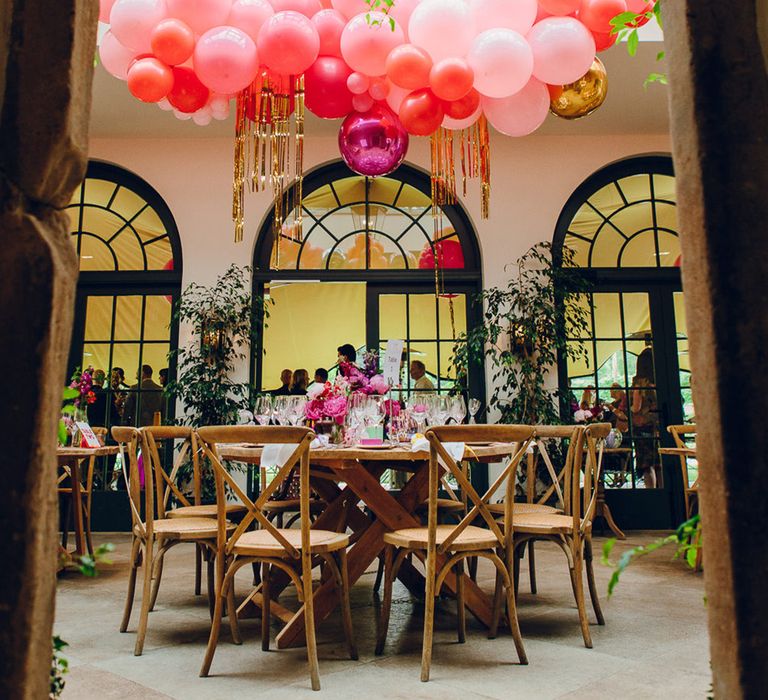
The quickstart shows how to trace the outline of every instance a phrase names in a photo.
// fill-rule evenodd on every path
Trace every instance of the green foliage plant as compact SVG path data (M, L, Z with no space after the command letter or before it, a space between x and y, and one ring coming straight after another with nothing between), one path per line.
M638 28L647 21L655 19L659 27L663 30L662 9L662 0L656 0L655 4L647 10L640 12L624 11L610 20L611 28L610 35L617 35L617 41L626 41L628 55L636 56L639 44ZM653 83L668 84L668 79L666 73L650 72L644 82L644 88ZM657 63L665 58L665 51L660 51L656 57Z
M556 424L561 422L558 398L568 403L550 379L559 355L572 361L583 356L585 349L578 343L568 343L567 338L587 336L589 313L588 308L578 301L588 288L586 280L574 264L574 252L563 247L561 264L554 262L551 243L542 242L535 245L507 269L515 272L505 288L489 288L478 295L477 300L483 307L483 323L457 338L451 361L458 377L463 379L472 364L480 366L484 357L489 367L493 389L489 407L500 411L500 422L526 424Z
M369 26L377 26L382 25L384 20L373 17L372 12L379 12L383 14L388 22L391 31L395 32L396 24L394 18L390 16L390 12L395 4L395 0L363 0L369 6L369 12L366 13L366 21Z

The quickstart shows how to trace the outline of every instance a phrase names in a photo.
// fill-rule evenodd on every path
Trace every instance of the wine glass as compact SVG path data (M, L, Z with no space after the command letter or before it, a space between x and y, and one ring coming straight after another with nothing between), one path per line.
M289 425L290 407L290 402L293 397L286 395L281 395L276 397L275 396L274 409L274 416L279 425Z
M273 413L273 403L271 395L262 395L257 397L254 409L254 416L258 425L269 425L269 423Z
M462 424L466 418L467 408L463 395L457 394L449 398L449 414L456 424Z
M472 424L476 424L476 420L475 417L479 411L481 406L481 401L475 398L470 398L468 403L468 407L469 411L471 417L469 423Z
M416 425L416 432L423 434L427 418L427 407L425 401L426 397L416 394L412 394L408 400L408 409L411 416Z
M306 397L301 395L291 397L289 417L292 426L300 426L306 416L304 410L307 402Z

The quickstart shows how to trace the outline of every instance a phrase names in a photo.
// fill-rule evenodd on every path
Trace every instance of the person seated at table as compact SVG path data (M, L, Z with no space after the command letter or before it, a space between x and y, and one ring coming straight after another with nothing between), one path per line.
M615 417L615 423L614 427L623 434L627 433L629 429L628 413L628 401L626 393L618 383L612 383L610 390L611 400L610 405L612 412Z
M95 396L95 401L88 407L88 415L89 423L93 426L106 427L107 411L108 398L103 386L107 376L103 370L98 369L93 373L92 390Z
M316 368L314 376L314 383L325 384L328 380L328 375L329 377L328 371L324 368Z
M584 389L579 406L581 410L587 411L591 410L594 406L595 402L594 391L594 386L590 385Z
M338 359L338 364L347 363L352 365L356 365L357 353L355 348L352 344L348 343L337 347Z
M290 388L293 372L289 369L283 369L280 376L281 385L280 388L273 390L270 392L273 396L286 395L290 394Z
M659 420L657 395L655 389L655 372L652 351L646 347L637 358L636 373L633 379L632 388L631 419L632 423L637 473L642 476L646 488L656 488L660 486L661 472L656 443Z
M137 374L138 383L131 387L125 402L123 414L123 425L136 426L134 427L150 426L154 424L155 414L162 411L162 387L152 380L153 368L145 363Z
M290 390L290 395L306 395L309 379L308 371L305 369L298 369L293 372Z
M412 360L410 366L410 377L414 382L413 389L420 393L427 393L434 392L435 388L432 382L426 374L426 366L421 360Z

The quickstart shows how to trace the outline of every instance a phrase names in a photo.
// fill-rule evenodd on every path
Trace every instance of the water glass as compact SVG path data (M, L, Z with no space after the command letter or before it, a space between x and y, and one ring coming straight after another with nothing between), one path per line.
M456 424L462 424L466 418L467 410L466 404L463 395L457 394L449 398L449 414Z
M274 410L272 396L268 395L262 395L257 397L254 408L254 418L259 425L269 425Z
M470 398L468 404L469 412L471 416L469 423L475 425L476 421L475 417L479 411L481 406L481 402L475 398Z

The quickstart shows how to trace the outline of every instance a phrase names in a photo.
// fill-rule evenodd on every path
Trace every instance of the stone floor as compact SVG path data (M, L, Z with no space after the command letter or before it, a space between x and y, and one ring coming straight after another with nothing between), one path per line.
M519 616L530 665L518 666L511 637L505 634L488 641L480 624L469 615L467 644L455 643L455 604L444 599L438 607L431 682L419 682L423 607L402 587L396 587L389 637L384 657L373 656L377 603L372 593L373 569L353 587L352 610L360 657L357 663L346 658L339 618L335 614L318 629L321 683L325 696L337 698L439 698L443 700L478 698L663 698L705 698L710 684L708 644L702 577L671 558L670 551L655 552L626 571L611 600L605 598L610 571L598 564L597 575L607 626L592 626L594 649L584 649L563 554L552 545L538 544L537 553L538 595L530 595L525 561L521 576ZM73 700L121 698L162 699L287 698L312 697L303 649L261 652L259 620L245 620L242 625L243 646L231 645L226 622L209 679L197 677L210 626L205 598L193 596L193 548L181 545L169 553L156 609L151 615L143 657L133 657L140 585L128 634L118 633L127 580L129 544L126 534L98 535L97 542L111 541L117 546L112 561L95 580L68 573L58 585L56 632L70 644L66 652L71 665L63 698ZM653 540L653 533L633 533L615 550ZM492 589L492 573L482 562L478 580L486 590ZM245 567L238 579L238 591L246 591L249 581Z

